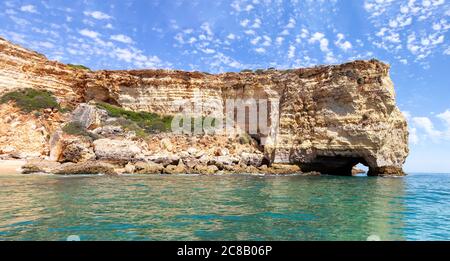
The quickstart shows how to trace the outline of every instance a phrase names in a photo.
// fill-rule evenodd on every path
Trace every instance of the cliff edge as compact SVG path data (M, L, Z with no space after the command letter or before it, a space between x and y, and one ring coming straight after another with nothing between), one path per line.
M0 155L29 158L35 160L46 160L64 165L65 173L84 171L76 166L100 161L95 168L100 171L119 166L124 171L133 172L137 169L160 173L171 172L187 173L201 165L206 168L198 172L215 173L219 171L269 172L312 171L330 174L351 175L354 165L361 163L369 167L369 175L403 175L402 166L408 154L408 134L406 121L396 105L394 87L389 75L389 65L376 60L348 62L344 64L285 70L274 69L216 74L167 70L93 71L47 60L43 55L26 49L0 38L0 97L18 90L31 89L47 91L54 95L60 108L46 108L33 113L21 111L15 103L11 101L0 104L2 133L0 140ZM203 117L208 116L213 110L227 116L226 101L233 100L252 101L256 106L256 116L251 114L251 105L245 110L244 121L239 126L241 131L232 136L223 134L201 135L174 134L161 127L157 128L148 120L157 114L161 116L157 123L167 128L167 119L172 119L184 106L174 106L179 100L195 102L200 101L202 109L198 112ZM259 128L251 134L249 123L253 117L260 119L266 117L258 101L269 101L268 112L272 117L268 121L268 128L264 131ZM67 125L74 122L81 123L83 132L88 139L75 138L82 132L67 132ZM137 122L134 129L123 122L116 123L118 119ZM234 113L231 118L236 120Z

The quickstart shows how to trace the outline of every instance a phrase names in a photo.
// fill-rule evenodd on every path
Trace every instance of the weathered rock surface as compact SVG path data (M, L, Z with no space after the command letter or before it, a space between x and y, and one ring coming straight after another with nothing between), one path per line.
M303 171L318 171L331 174L350 175L353 166L361 162L369 167L369 175L403 175L402 166L408 154L408 135L406 121L396 106L394 87L389 75L389 65L375 60L350 62L345 64L288 70L269 70L258 73L226 73L215 75L197 72L187 72L172 70L91 71L71 69L64 64L48 61L44 56L10 43L0 37L0 95L14 89L26 87L51 90L62 104L77 104L81 102L102 101L134 110L140 110L162 114L174 114L180 110L172 102L178 99L198 100L194 93L201 93L200 100L209 99L208 103L203 104L205 114L218 108L223 110L226 99L263 99L278 100L279 113L269 129L273 139L262 133L254 135L254 139L266 141L264 145L260 147L268 164L290 164L299 165ZM111 139L95 140L94 149L97 158L131 161L141 153L141 148L131 141ZM215 150L224 146L217 141L204 145L204 151L213 154L212 164L220 169L233 168L237 163L230 159L239 156L233 148L236 144L228 144L229 153L224 150ZM98 128L97 110L87 105L73 115L90 128ZM179 152L178 140L169 138L163 142L164 149L175 154ZM0 148L10 144L20 151L27 145L16 146L20 139L15 139L11 142L0 140ZM244 163L256 168L263 163L244 155ZM178 166L179 160L151 160L166 167L170 165ZM47 129L40 136L33 132L34 137L39 137L41 143L47 144L46 136L50 134ZM19 136L25 139L25 128ZM203 155L188 154L197 159ZM38 150L45 153L48 145ZM279 130L275 128L275 122L279 122ZM33 148L38 145L32 140ZM157 145L149 144L150 149Z
M39 173L53 173L61 167L60 163L54 161L38 159L33 159L35 160L28 160L26 164L22 166L22 173L24 174Z
M189 173L189 172L185 165L180 161L178 165L169 165L164 168L163 173L168 174L182 174Z
M71 121L78 122L85 128L88 129L94 129L101 126L101 124L107 117L107 112L104 110L99 109L94 105L82 103L77 106L77 107L72 113Z
M165 154L156 154L145 158L149 161L159 164L163 165L165 167L169 165L178 165L180 159L177 155Z
M102 90L107 89L111 99L126 108L167 114L176 112L171 103L176 98L194 99L194 90L200 91L203 96L216 101L222 107L226 98L257 99L279 99L279 130L273 139L267 141L263 152L272 163L299 164L306 170L316 170L326 173L350 175L352 167L359 162L370 167L372 175L382 174L386 171L390 174L402 174L402 166L408 154L408 135L406 121L395 104L394 88L389 76L389 66L374 60L370 61L357 61L339 65L283 71L270 70L261 74L249 73L229 73L214 75L163 70L149 71L105 71L97 73L88 84L89 99L102 99L106 97L95 95L97 89Z
M53 173L61 175L84 174L102 174L113 175L117 174L116 170L114 165L105 162L93 161L88 161L90 162L76 163L77 164L73 163L64 164L53 172Z
M53 61L50 61L43 55L11 43L0 37L0 95L13 90L21 88L32 88L49 90L55 93L62 105L73 104L79 101L80 95L74 85L84 77L83 73L79 75L77 71L69 68L67 65Z
M299 166L290 164L273 164L270 169L269 167L267 170L267 173L272 174L284 174L301 173L301 170Z
M47 137L54 129L53 116L45 121L31 114L22 114L16 107L9 104L0 104L0 154L9 155L10 157L29 158L44 156L49 152L49 146Z
M134 173L141 174L161 174L164 169L164 166L160 164L151 162L137 162L134 166Z
M135 159L142 151L136 142L129 140L115 140L106 138L104 139L98 139L93 142L95 155L96 155L98 159L109 160L119 160L131 161Z
M240 156L241 158L241 163L247 165L253 166L255 167L259 167L263 164L264 156L265 155L252 153L243 152Z
M57 160L57 161L62 162L72 162L76 163L80 162L84 162L96 159L96 156L91 145L91 142L85 139L78 137L70 137L70 138L62 140L61 153Z

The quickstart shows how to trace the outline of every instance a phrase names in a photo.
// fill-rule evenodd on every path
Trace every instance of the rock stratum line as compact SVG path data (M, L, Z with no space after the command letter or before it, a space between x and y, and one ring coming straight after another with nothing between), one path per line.
M77 173L89 170L124 173L151 172L164 173L187 172L214 173L223 171L266 172L314 171L327 174L350 175L354 166L360 162L369 167L369 175L404 175L402 167L408 154L408 134L406 120L396 105L394 87L389 75L389 65L376 60L363 61L359 60L343 64L286 70L269 70L250 72L213 74L172 70L93 71L73 68L64 64L49 60L43 55L26 49L0 38L0 96L15 90L28 88L52 91L61 107L74 108L73 112L62 112L49 108L40 113L23 113L11 102L0 105L1 128L0 153L4 157L18 157L30 159L30 164L42 171L42 166L50 165L60 172ZM201 92L203 97L216 101L223 106L226 99L279 99L279 128L276 134L276 143L259 144L261 136L253 135L249 142L239 142L240 137L231 138L218 135L189 137L166 133L151 134L144 139L131 135L126 129L107 123L116 120L94 104L103 102L131 111L142 111L165 115L172 115L178 112L171 104L177 99L194 99L194 92ZM86 130L99 135L89 141L61 131L62 127L75 118L82 123Z

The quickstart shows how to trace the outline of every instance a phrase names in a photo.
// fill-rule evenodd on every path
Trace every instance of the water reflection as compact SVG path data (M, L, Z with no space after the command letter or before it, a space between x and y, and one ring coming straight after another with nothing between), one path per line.
M9 178L0 176L0 240L63 240L69 235L79 235L82 240L364 240L373 233L385 240L406 240L409 223L405 221L410 210L404 205L408 203L406 179L354 177L309 177L199 176L144 176L112 177L74 177L29 176Z

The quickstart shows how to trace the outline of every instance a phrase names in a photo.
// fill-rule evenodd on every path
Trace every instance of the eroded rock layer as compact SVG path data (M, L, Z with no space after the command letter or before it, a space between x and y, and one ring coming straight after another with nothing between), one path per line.
M75 88L77 80L83 77L83 75L78 75L77 71L71 69L64 64L53 61L49 61L46 57L38 53L13 44L0 37L0 95L12 90L20 88L32 88L49 90L55 94L64 103L70 102L72 103L79 102L80 95L76 94L77 89Z
M30 87L50 90L56 95L61 103L76 105L81 102L103 101L136 111L140 110L162 114L175 114L181 109L173 105L176 100L187 100L197 101L200 93L200 99L209 101L203 104L203 113L206 114L214 108L224 108L227 99L270 99L277 100L279 129L271 128L272 139L268 140L260 149L270 163L280 163L297 164L304 170L335 174L350 173L353 166L358 163L362 163L370 167L369 175L392 174L402 174L402 166L408 154L408 136L406 120L396 106L394 87L389 75L389 66L376 60L350 62L345 64L288 70L269 70L254 72L226 73L214 75L205 73L168 70L98 71L80 70L72 69L63 64L47 60L44 56L10 43L0 37L0 94L14 89ZM255 135L256 139L264 138L268 135Z

